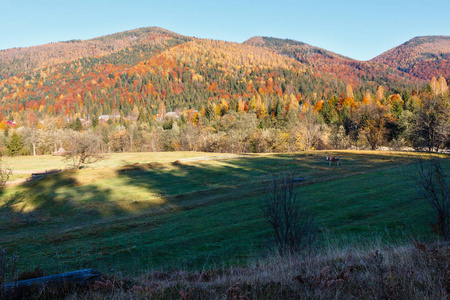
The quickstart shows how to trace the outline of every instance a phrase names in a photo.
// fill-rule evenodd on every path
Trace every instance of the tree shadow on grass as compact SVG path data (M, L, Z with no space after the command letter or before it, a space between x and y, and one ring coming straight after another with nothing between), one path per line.
M74 177L72 171L66 171L49 175L43 178L30 181L22 185L15 194L9 195L0 208L0 220L5 224L15 225L40 222L44 221L61 219L68 220L72 219L76 220L81 219L97 219L107 215L123 213L123 211L118 205L110 201L111 190L107 189L101 189L93 185L88 185L80 186Z
M46 243L60 248L64 256L63 260L74 267L93 267L99 258L105 263L114 264L120 259L125 267L134 258L140 265L142 256L155 263L165 266L170 258L177 262L185 258L190 261L196 260L200 266L204 258L210 254L218 259L224 254L223 249L230 249L227 258L233 258L237 249L252 242L257 242L265 227L258 206L258 200L265 190L264 178L270 172L292 170L300 176L306 176L312 179L320 175L327 179L339 177L343 173L370 169L373 163L358 154L345 154L342 167L329 166L325 159L326 154L275 154L267 156L249 155L245 157L220 161L210 161L139 164L124 166L117 169L118 182L126 188L139 187L164 200L143 206L142 215L128 217L120 203L111 200L118 191L102 188L97 185L79 185L71 171L56 174L39 181L27 183L18 194L11 196L7 202L0 207L0 217L5 216L7 222L1 222L0 226L8 225L11 211L25 218L26 214L33 213L43 220L49 219L51 224L40 226L8 227L2 235L4 245L11 249L24 248L22 255L31 255L27 252L31 247L36 258L50 256ZM330 219L325 224L338 226L334 212L337 203L327 200L331 197L324 193L323 198L326 202L321 217L328 211ZM362 215L341 214L343 219L355 218L356 226L364 220ZM388 166L391 155L377 156L373 159L380 159ZM359 196L356 194L354 203L349 203L349 209L359 206ZM124 213L124 218L103 218ZM371 213L372 207L366 208ZM191 255L186 256L186 249Z
M162 164L156 163L127 165L118 169L117 173L129 186L136 186L146 189L152 194L164 198L157 207L171 207L181 211L202 206L214 205L220 202L238 201L252 197L259 197L266 192L266 181L268 173L276 173L282 171L292 171L296 177L306 177L307 181L298 183L298 185L308 185L326 181L332 182L345 177L367 173L391 167L395 168L409 161L407 157L376 153L371 154L331 152L288 154L272 154L267 156L253 155L220 161L177 162ZM328 155L341 155L343 159L343 166L329 165L325 158ZM147 211L151 211L154 207Z
M334 180L343 174L360 172L362 170L370 170L373 163L361 156L352 154L344 156L348 164L343 167L329 166L324 154L299 153L295 154L247 155L243 157L219 161L206 160L202 161L177 162L164 164L137 164L125 166L117 170L117 175L122 178L127 185L133 185L141 187L164 198L163 205L176 207L177 213L169 215L156 227L144 248L152 253L152 262L164 265L162 261L170 259L172 254L178 259L187 256L177 248L185 249L189 253L197 253L189 258L190 262L200 261L203 253L213 246L219 249L210 252L213 258L219 260L222 254L230 260L249 243L259 243L257 236L263 236L267 232L263 218L258 206L258 200L266 191L265 179L269 173L291 170L297 177L308 177L308 183L317 179ZM308 208L313 209L316 204L309 195ZM387 155L380 159L389 166L391 157ZM231 252L225 255L221 252L229 246ZM336 204L327 200L330 207L335 210ZM358 218L367 217L357 215ZM164 237L162 242L159 236ZM169 244L173 246L166 249Z
M187 162L177 161L165 164L155 163L126 165L117 170L117 174L120 178L125 179L126 185L142 187L152 194L164 198L163 205L170 205L180 207L190 207L211 202L232 200L260 194L264 191L264 181L269 173L297 167L292 164L292 156L285 157L248 157L218 161L208 161Z
M138 212L157 207L170 207L174 209L185 207L193 207L217 201L237 200L243 197L259 195L264 192L264 181L269 173L290 170L300 177L308 177L308 184L318 180L334 179L343 176L371 170L373 166L392 166L400 164L402 158L376 153L367 160L367 154L330 152L287 154L272 154L268 156L253 155L220 161L209 161L187 162L135 164L121 167L117 172L118 177L125 180L125 185L143 188L150 193L149 197L159 197L160 201L155 202L137 201L133 203L132 195L125 201L112 201L112 189L102 188L95 184L81 185L76 181L73 171L67 171L47 176L41 179L24 184L17 193L9 197L0 207L0 219L3 224L10 222L26 222L46 220L50 218L81 219L96 219L126 213L125 202L129 202L133 210ZM326 155L342 155L342 165L338 167L334 165L329 166L325 159Z

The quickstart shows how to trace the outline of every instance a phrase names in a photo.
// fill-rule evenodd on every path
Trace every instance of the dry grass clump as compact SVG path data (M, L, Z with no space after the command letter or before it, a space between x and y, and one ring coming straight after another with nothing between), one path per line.
M118 274L111 276L104 275L102 280L92 283L86 290L73 293L68 298L116 299L278 299L447 299L450 295L450 244L428 245L414 242L414 245L383 248L379 250L358 251L354 250L338 250L326 254L303 257L293 256L273 257L254 263L250 266L197 272L188 272L177 270L166 272L151 272L137 278L123 277Z

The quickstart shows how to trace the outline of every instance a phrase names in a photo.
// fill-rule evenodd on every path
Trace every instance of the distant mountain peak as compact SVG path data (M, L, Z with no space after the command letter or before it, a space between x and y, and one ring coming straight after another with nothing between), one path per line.
M243 44L247 44L255 46L261 46L265 45L265 42L263 37L261 36L255 36L253 37L252 37L243 42Z
M414 37L408 41L428 41L445 40L450 40L450 36L440 35L432 35L428 36L418 36Z
M76 39L29 47L0 50L0 79L4 76L11 76L30 71L46 66L52 65L86 57L107 55L139 44L161 43L169 39L192 39L163 28L157 27L145 27L102 36L86 40Z
M255 36L243 42L245 44L249 44L255 46L263 46L269 44L275 44L273 43L280 44L292 45L296 46L309 45L305 43L291 39L277 38L273 37L261 36Z
M152 34L167 34L173 36L183 36L179 34L163 28L155 26L151 26L149 27L145 27L129 30L97 37L89 40L101 40L107 38L115 38L126 35L130 37L138 38L138 37L147 35Z
M398 69L422 79L428 80L434 76L443 76L447 78L450 77L450 36L419 36L411 39L404 43L385 52L371 60L372 61L378 63L382 63Z

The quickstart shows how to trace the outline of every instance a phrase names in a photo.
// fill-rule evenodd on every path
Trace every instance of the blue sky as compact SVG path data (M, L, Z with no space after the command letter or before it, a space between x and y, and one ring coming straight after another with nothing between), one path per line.
M166 1L104 0L44 0L38 1L0 0L0 49L29 46L73 39L87 39L126 30L150 26L159 26L184 35L240 42L256 35L293 39L324 48L356 59L367 60L416 36L429 35L450 35L450 0L416 1L363 1L319 1L315 0L241 1L170 0Z

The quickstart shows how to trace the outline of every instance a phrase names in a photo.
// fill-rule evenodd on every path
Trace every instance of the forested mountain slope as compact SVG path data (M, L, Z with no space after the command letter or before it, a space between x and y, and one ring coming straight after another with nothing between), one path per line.
M416 37L395 48L389 50L371 60L373 62L386 64L393 68L395 68L422 79L430 80L433 77L442 76L446 78L450 77L450 36L425 36L421 37Z
M33 70L11 76L0 81L0 122L13 121L17 123L36 123L46 117L65 117L71 119L95 119L104 114L137 117L141 120L149 120L158 114L162 115L169 111L185 112L192 110L207 118L226 115L228 111L241 112L255 112L260 120L268 116L276 116L303 105L317 105L319 111L322 104L333 97L338 110L343 106L356 107L358 102L369 98L381 89L387 92L386 97L400 93L405 97L419 86L424 87L425 81L382 63L356 61L326 50L295 41L263 37L254 37L243 43L196 39L182 36L160 28L150 27L119 33L90 40L46 45L37 47L49 47L49 51L39 51L31 46L26 53L36 53L36 56L27 56L33 64L8 63L9 70L28 68ZM80 45L65 49L86 57L37 68L41 64L50 64L59 46L64 48L66 44ZM98 49L104 49L104 55L89 56L87 50L89 45L98 45ZM55 61L68 59L62 51Z
M200 109L213 103L237 110L246 110L247 105L272 107L281 100L285 103L318 100L341 94L349 83L355 91L355 97L362 99L367 89L374 93L380 85L399 91L407 87L415 86L418 80L406 74L383 65L352 60L329 51L291 40L256 37L241 44L220 41L191 39L159 28L144 28L85 41L76 42L81 48L96 43L109 50L123 48L119 51L104 55L90 56L54 65L47 66L7 78L0 82L0 112L9 119L20 119L23 111L31 112L39 118L58 115L63 111L65 115L85 118L118 112L127 117L132 111L145 111L150 115L177 109ZM51 51L45 53L35 57L52 57ZM34 60L43 64L53 60ZM10 69L22 64L9 64ZM64 60L64 54L57 59Z
M297 103L304 97L314 98L333 94L345 89L345 84L342 80L331 79L293 59L259 47L228 42L207 40L196 40L185 43L183 39L172 38L156 44L149 44L126 49L121 52L99 57L90 57L48 67L16 77L11 77L0 82L1 112L5 115L19 114L25 110L31 110L40 117L59 114L62 110L67 115L99 115L117 110L128 116L132 110L145 110L153 114L169 109L200 109L214 100L234 106L244 105L242 101L250 100L258 94L270 102L287 97L295 97Z
M88 40L74 40L59 42L24 48L13 48L0 51L0 79L19 74L23 72L32 71L38 68L55 64L74 60L85 57L95 57L102 56L117 52L128 47L134 47L147 44L161 43L170 39L178 39L189 40L190 38L185 37L173 32L157 27L147 27L104 36Z
M398 70L395 66L374 62L358 61L332 52L321 48L312 46L304 43L288 39L280 39L269 37L253 37L243 43L265 48L286 56L291 57L315 70L323 73L332 78L338 78L354 86L368 85L370 86L385 85L391 88L404 88L405 85L413 85L421 81L421 80L403 72Z

